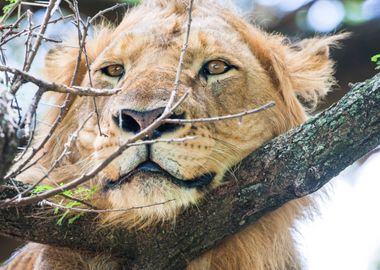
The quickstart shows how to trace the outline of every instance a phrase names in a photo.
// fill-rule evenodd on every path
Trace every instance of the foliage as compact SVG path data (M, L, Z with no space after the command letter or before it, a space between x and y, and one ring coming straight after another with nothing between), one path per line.
M7 2L3 8L2 11L4 15L8 12L13 8L13 6L17 4L18 0L4 0ZM2 17L1 15L0 18Z
M380 70L380 54L377 54L371 57L371 61L375 63L376 66L375 69Z
M63 196L64 198L59 201L59 204L63 206L66 210L56 207L54 210L54 214L60 214L59 218L57 221L57 225L62 225L65 219L68 218L68 224L72 224L83 215L83 212L77 213L73 215L70 215L71 211L70 210L71 208L75 208L83 204L81 201L86 201L90 199L97 191L96 187L89 188L81 186L77 188L72 190L66 190L59 194L55 196L55 198ZM37 194L55 189L53 186L43 184L35 187L31 194Z

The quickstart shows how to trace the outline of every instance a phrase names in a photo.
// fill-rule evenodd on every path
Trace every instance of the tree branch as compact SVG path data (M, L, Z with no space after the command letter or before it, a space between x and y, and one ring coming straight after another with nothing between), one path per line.
M252 223L266 213L281 206L286 202L309 194L317 190L348 166L380 144L380 73L368 81L354 85L352 90L338 103L319 115L311 119L305 124L274 139L246 158L235 172L235 178L226 175L226 184L210 192L200 204L187 210L178 217L175 226L168 224L137 232L111 228L94 230L96 215L90 213L83 216L73 225L64 224L60 226L56 225L52 207L36 205L0 210L0 233L15 238L49 244L93 251L109 251L116 256L122 257L131 269L181 269L191 260L217 244L225 237L237 232L247 225ZM0 199L10 198L18 193L10 184L0 187ZM28 187L24 184L16 183L21 192Z
M11 100L11 95L4 90L0 89L0 184L2 184L2 179L9 169L15 156L17 152L17 146L19 145L19 141L16 135L16 127L15 120L13 116L13 110L10 106Z

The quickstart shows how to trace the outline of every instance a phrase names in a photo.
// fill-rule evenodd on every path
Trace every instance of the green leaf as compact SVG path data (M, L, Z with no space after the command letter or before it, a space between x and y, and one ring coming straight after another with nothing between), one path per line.
M59 195L64 195L70 197L76 198L79 200L87 200L91 198L98 190L96 186L91 188L84 186L80 186L75 189L71 190L67 190L60 193L54 196L56 198L63 198ZM64 212L59 217L56 223L57 225L61 226L65 220L72 212L69 208L75 208L81 206L82 204L81 202L74 200L69 199L71 198L67 198L61 200L57 203L67 208L63 210ZM42 184L35 187L32 192L34 194L38 194L44 192L49 191L55 188L55 187L46 184ZM68 224L74 223L77 219L85 213L80 213L73 215L68 220ZM55 207L53 213L56 215L60 214L60 210L63 208ZM61 186L64 184L62 183L59 185Z
M52 186L44 184L40 185L39 185L35 187L32 191L32 194L37 194L48 191L52 190L53 188Z
M56 221L57 225L61 226L62 225L64 220L69 213L71 211L67 210L66 210L57 221L57 223Z
M380 54L377 54L371 57L371 59L372 62L375 62L376 65L375 69L378 70L380 69Z
M371 57L371 61L377 63L375 62L379 62L380 60L380 53L376 54L375 55Z
M74 192L71 190L66 190L61 193L66 196L72 197Z
M68 208L72 208L80 205L82 203L75 201L71 201L69 202L64 206Z
M68 224L71 225L72 224L82 216L82 213L78 213L80 214L77 214L68 220Z
M4 6L2 10L3 12L3 14L5 14L13 8L13 7L17 2L17 0L6 0L8 3L5 5Z

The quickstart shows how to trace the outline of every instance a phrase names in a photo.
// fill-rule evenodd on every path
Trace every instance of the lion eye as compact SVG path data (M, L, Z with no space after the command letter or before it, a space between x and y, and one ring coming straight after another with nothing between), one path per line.
M113 64L115 65L110 65L101 69L102 73L108 76L113 77L122 77L125 71L123 66L119 64Z
M219 75L224 73L231 69L231 66L229 65L225 62L221 60L213 60L208 62L204 65L203 70L206 75Z

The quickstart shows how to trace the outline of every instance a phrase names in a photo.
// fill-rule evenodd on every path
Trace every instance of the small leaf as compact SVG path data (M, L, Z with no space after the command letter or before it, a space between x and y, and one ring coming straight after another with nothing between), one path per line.
M66 210L62 215L57 221L57 225L61 226L62 225L64 220L69 213L69 210Z
M7 0L8 4L5 5L2 10L4 14L11 10L13 7L17 2L17 0Z
M72 197L73 195L73 191L69 190L66 190L62 192L62 194L67 196Z
M82 216L82 214L80 213L78 214L77 214L68 220L68 224L72 225L70 224L72 224Z
M53 189L53 187L48 185L40 185L36 186L32 191L32 194L38 194L43 192L48 191Z
M82 203L80 203L76 201L72 201L68 202L65 206L65 207L70 208L72 208L80 205Z
M380 61L380 54L377 54L371 57L371 61L376 63L376 62Z

